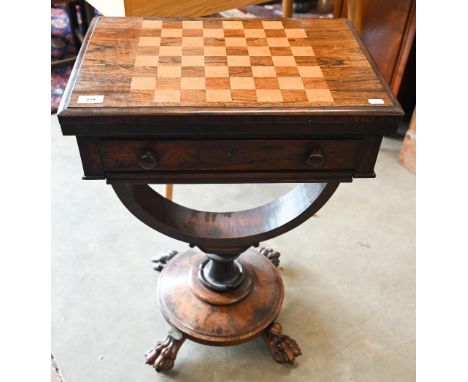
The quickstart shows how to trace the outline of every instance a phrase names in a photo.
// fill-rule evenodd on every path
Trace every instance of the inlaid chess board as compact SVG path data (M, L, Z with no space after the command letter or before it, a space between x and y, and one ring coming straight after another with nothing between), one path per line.
M276 108L362 106L371 107L392 106L393 102L344 20L295 19L273 20L243 19L202 19L100 18L95 25L80 64L68 107L155 107Z
M333 99L305 31L299 23L284 23L280 21L261 21L253 20L233 21L229 20L185 21L177 21L143 20L142 25L142 34L139 38L129 97L130 102L152 102L169 105L175 103L183 105L204 104L222 104L233 103L240 106L256 104L333 103Z

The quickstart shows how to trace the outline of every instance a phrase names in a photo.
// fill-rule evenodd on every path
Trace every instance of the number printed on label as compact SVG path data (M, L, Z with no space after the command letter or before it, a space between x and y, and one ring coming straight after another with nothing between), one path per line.
M79 103L94 104L103 103L104 97L103 95L91 95L87 96L79 96L77 102Z

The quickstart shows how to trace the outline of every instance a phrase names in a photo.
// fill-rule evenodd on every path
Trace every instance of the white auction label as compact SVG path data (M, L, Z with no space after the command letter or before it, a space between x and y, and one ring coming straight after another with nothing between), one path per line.
M90 95L86 96L79 96L77 102L79 103L94 104L103 103L104 99L104 95Z
M368 99L368 103L371 104L384 104L384 100L382 99Z

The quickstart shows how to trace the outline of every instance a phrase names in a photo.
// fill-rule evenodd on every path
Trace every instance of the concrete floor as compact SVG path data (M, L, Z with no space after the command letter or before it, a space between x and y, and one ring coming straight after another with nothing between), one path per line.
M53 164L52 345L52 349L65 382L194 381L317 381L402 382L415 380L415 176L397 163L401 141L385 139L376 166L377 178L358 180L341 186L325 207L313 218L291 232L263 244L282 252L281 264L286 296L279 320L286 333L297 340L304 353L293 367L275 364L261 339L237 346L224 348L207 347L187 341L180 350L175 369L166 375L157 373L144 363L143 355L153 342L165 336L168 328L154 300L159 274L151 269L150 258L162 249L185 249L186 245L155 232L129 214L105 181L81 181L82 170L75 138L62 137L56 117L52 116ZM200 209L225 210L250 207L271 200L290 189L293 185L241 185L177 186L173 198L179 203Z

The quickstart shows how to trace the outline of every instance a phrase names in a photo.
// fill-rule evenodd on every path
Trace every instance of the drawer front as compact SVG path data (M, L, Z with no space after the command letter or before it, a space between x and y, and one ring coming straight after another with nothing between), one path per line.
M170 141L156 140L102 140L99 144L100 153L104 170L108 172L129 171L257 171L282 170L350 170L354 168L360 140L189 140Z

